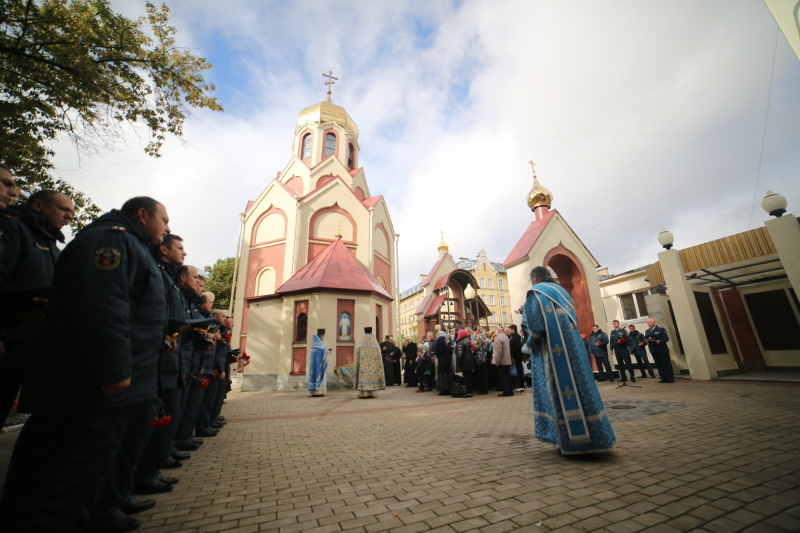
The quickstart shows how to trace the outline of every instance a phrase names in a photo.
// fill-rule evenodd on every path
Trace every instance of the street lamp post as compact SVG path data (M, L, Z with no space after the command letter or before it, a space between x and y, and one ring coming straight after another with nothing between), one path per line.
M475 328L475 311L474 307L476 295L476 290L469 283L464 291L464 296L466 300L471 301L470 307L473 312L472 317L472 325L473 331Z

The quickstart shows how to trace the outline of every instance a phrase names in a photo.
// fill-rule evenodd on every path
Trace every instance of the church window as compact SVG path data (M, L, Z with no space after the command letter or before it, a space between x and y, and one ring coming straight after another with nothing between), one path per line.
M311 157L311 134L307 133L302 139L302 146L301 159L307 159Z
M347 164L349 169L351 170L355 168L355 151L353 143L348 143L348 159Z
M619 297L623 315L623 320L632 320L648 316L648 312L644 298L646 291L622 295Z
M334 153L336 146L336 135L330 132L325 135L324 158Z
M295 338L294 342L305 342L307 337L308 318L306 313L299 313L296 319Z

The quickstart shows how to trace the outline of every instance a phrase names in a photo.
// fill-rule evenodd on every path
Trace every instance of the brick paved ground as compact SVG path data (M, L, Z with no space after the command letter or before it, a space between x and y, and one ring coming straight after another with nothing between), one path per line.
M301 393L234 393L224 408L229 423L219 436L209 440L182 469L167 471L182 478L172 493L156 496L158 507L141 515L146 531L414 532L515 531L656 531L763 532L800 530L800 384L685 381L665 385L646 378L638 389L599 385L619 441L613 454L575 458L560 458L552 447L532 438L531 395L453 399L393 386L374 400L357 400L353 392L333 392L323 398L310 398ZM0 453L7 453L16 435L0 435Z

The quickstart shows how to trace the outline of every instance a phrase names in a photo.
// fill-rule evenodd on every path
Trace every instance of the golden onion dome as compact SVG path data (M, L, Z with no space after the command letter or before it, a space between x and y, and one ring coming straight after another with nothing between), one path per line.
M527 197L527 203L531 210L534 210L538 207L544 206L549 208L552 204L553 196L549 190L541 185L535 172L535 167L533 170L534 185ZM531 161L532 167L534 165Z
M449 250L449 247L445 242L443 238L443 231L440 231L441 237L441 241L436 249L440 251L445 251Z

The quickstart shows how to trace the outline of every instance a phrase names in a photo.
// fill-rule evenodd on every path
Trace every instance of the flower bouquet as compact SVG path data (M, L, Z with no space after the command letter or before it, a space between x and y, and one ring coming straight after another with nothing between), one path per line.
M193 378L197 384L197 388L200 389L205 389L209 387L210 381L208 378L199 376L194 376L193 374Z
M154 405L154 419L150 423L151 428L157 428L166 426L170 424L172 420L172 416L166 413L165 408L163 402L159 399Z

